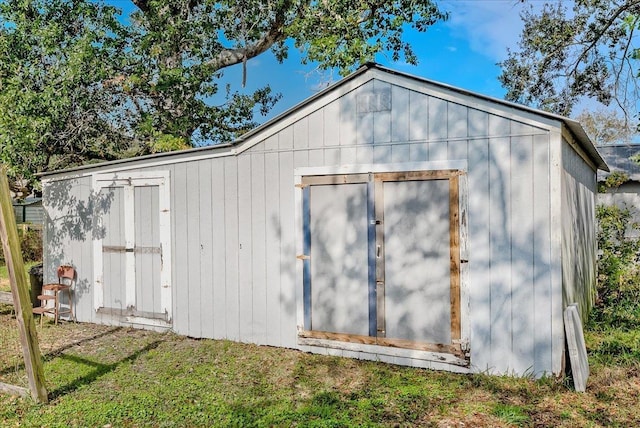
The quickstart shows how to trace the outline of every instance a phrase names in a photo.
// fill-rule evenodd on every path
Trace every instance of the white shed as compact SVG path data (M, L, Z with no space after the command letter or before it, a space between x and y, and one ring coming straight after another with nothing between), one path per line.
M572 120L370 64L230 144L98 164L43 175L45 218L45 279L52 279L57 265L68 262L76 267L79 279L74 293L78 321L170 330L193 337L226 339L406 365L465 372L483 372L525 375L560 374L564 367L563 308L576 301L584 319L595 293L596 239L595 206L596 170L608 168L578 123Z

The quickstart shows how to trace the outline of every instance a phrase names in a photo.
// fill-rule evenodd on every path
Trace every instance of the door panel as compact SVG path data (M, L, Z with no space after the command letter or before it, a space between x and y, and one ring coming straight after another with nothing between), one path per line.
M124 189L120 187L107 187L100 191L100 200L111 201L105 205L105 211L102 216L102 226L104 234L102 244L104 295L105 307L121 309L125 308L125 276L126 272L125 233L124 198Z
M460 270L459 170L427 171L365 173L302 177L303 241L303 297L304 329L299 335L305 338L354 342L453 354L465 359L469 354L462 348L460 312Z
M310 186L311 273L313 282L311 297L311 325L313 330L362 335L367 335L369 331L368 263L367 183L327 185Z
M102 227L94 245L94 263L95 277L94 306L100 313L112 316L121 321L165 327L171 326L171 286L170 217L168 183L168 174L141 174L136 177L121 177L109 175L96 178L96 186L106 203L96 208Z
M161 250L159 234L159 208L158 204L159 186L136 186L134 190L135 242L134 252L135 256L135 277L136 308L138 312L150 314L162 312L161 308L160 291Z
M451 342L450 253L449 180L412 181L384 182L384 225L385 309L386 337L423 342L446 344Z

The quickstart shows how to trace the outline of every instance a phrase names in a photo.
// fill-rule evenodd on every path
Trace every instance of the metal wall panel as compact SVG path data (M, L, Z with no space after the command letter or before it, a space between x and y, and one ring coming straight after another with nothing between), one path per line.
M536 309L534 298L534 266L536 259L536 248L534 248L535 227L523 227L523 225L533 225L534 216L533 195L534 179L533 174L533 138L529 136L517 137L517 130L512 125L511 152L511 214L512 218L510 234L511 238L512 270L512 282L511 286L512 302L512 309L511 320L513 338L518 337L518 341L513 341L513 356L511 365L512 369L519 373L525 372L534 366L534 335L531 329L535 329L534 318L534 313ZM543 307L540 312L549 310Z
M239 245L239 238L238 234L239 226L238 199L238 159L235 157L229 157L224 159L224 186L225 188L223 208L225 212L225 254L224 254L226 278L225 291L225 299L226 305L224 310L226 318L226 338L232 340L239 340L240 336L240 318L239 285L238 281L239 275L239 263L238 259Z
M392 96L401 96L402 92L408 93L409 97L409 117L410 119L408 124L409 130L409 141L424 140L425 142L428 138L429 116L429 97L425 94L413 91L402 88L401 90L393 91ZM392 98L392 106L394 100Z
M187 173L188 169L194 167L183 162L174 166L171 182L172 182L171 195L173 212L172 219L172 244L174 249L173 281L175 285L173 292L173 303L175 310L173 321L173 329L180 334L189 334L189 320L190 304L189 295L191 286L189 288L190 268L199 269L199 265L190 266L188 234L189 221L188 202L188 193L190 189Z
M391 90L392 103L390 127L391 134L390 139L391 142L405 142L409 140L410 118L411 111L410 108L410 91L407 90L396 85L392 85Z
M199 283L200 293L200 329L202 337L214 338L214 287L217 281L214 268L214 247L219 244L213 239L214 217L214 211L220 211L218 205L214 203L214 196L212 180L212 170L215 166L215 160L198 162L198 202L197 221L193 222L198 224L198 238L197 242L200 262L199 271L199 278L194 275L194 282Z
M226 298L227 278L226 245L227 235L225 201L227 200L226 193L224 159L212 159L211 176L212 200L212 239L211 243L212 247L213 255L212 265L213 269L212 286L213 290L213 305L211 308L212 313L214 338L227 338L227 307Z
M91 213L94 202L91 198L91 177L81 179L71 179L47 183L43 187L44 225L43 230L43 242L44 282L57 282L56 271L57 267L62 264L70 264L76 268L77 278L73 293L73 297L75 304L74 311L78 320L87 321L93 321L92 298L92 280L93 274L91 253L92 253L91 241L93 224Z
M293 152L283 152L279 154L278 178L277 185L279 192L279 221L274 224L279 231L280 237L280 257L278 261L280 265L280 288L276 307L268 309L279 311L280 323L280 346L292 348L297 347L296 314L296 296L297 288L301 288L296 279L295 270L295 240L296 232L294 228L294 211L296 207L294 201L294 184L293 180L294 156Z
M535 136L533 142L533 205L532 209L534 226L532 244L534 249L533 274L533 292L534 358L533 373L539 373L549 371L549 367L553 367L552 324L554 317L552 301L554 294L552 288L552 265L557 262L551 258L551 225L549 216L551 199L549 169L551 164L549 142L544 136ZM558 358L560 352L556 352L556 362Z
M255 297L253 288L253 273L254 265L252 259L253 248L252 233L253 224L252 217L253 194L252 189L252 156L240 156L238 160L238 171L244 171L238 175L238 255L238 284L239 316L239 339L244 342L255 342L253 335L253 322L254 312L253 301Z
M512 358L513 331L512 326L512 257L510 232L513 219L511 210L512 184L511 179L510 138L494 138L489 141L489 168L490 185L488 198L482 209L489 209L489 223L480 227L488 227L490 240L488 249L490 256L490 283L489 296L491 308L491 364L500 371L510 369L513 363ZM473 282L473 270L471 276Z
M283 227L280 214L279 165L279 153L265 153L265 172L264 176L265 188L265 200L269 202L265 206L265 215L266 255L265 259L266 283L266 343L277 346L282 343L281 316L281 275L283 260L281 259L282 235L281 231Z
M595 296L597 240L595 214L595 200L596 178L595 173L571 146L567 141L563 139L562 146L562 163L563 167L562 182L562 261L563 306L577 302L581 319L586 320L589 310L594 302Z
M265 154L252 154L251 159L251 229L252 252L251 256L252 272L251 282L252 286L252 333L253 343L267 344L267 318L268 314L267 301L268 290L266 276L266 262L267 256L266 249L267 245L266 238L267 223L266 212L266 190L267 184L265 180Z
M491 181L489 174L489 139L473 139L469 144L469 214L469 251L470 289L471 328L472 334L471 362L480 369L489 370L493 367L491 358L492 352L491 336L492 332L491 315L491 255L489 249L491 248L490 221L490 213L487 207L487 202ZM482 115L477 114L478 123L482 123ZM485 125L484 130L486 135L488 121L484 121Z
M207 317L202 315L202 295L206 288L205 284L201 282L201 272L204 260L200 257L204 244L200 227L199 216L201 199L200 195L202 191L207 189L206 183L201 183L199 172L202 162L192 165L186 165L185 176L185 207L180 210L186 211L185 222L186 235L179 239L185 240L188 260L186 266L187 270L182 278L184 284L197 284L198 286L187 285L185 292L180 293L185 297L188 309L187 317L189 334L202 338L202 326Z

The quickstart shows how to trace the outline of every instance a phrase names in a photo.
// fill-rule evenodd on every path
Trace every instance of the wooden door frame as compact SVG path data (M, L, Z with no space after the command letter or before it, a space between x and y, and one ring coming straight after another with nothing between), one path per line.
M296 234L303 234L297 238L297 257L302 263L297 263L297 277L301 279L303 286L297 287L298 343L341 348L334 341L350 343L345 348L353 349L353 345L363 348L372 347L379 351L386 347L394 352L379 352L398 354L398 350L421 351L424 358L429 360L431 355L440 360L443 353L452 355L458 361L452 360L457 364L469 365L469 325L467 279L467 198L466 161L434 162L412 163L385 165L359 165L340 167L319 167L299 168L295 170L296 196ZM309 198L308 187L315 185L351 183L361 183L371 173L369 181L376 187L375 182L444 179L449 180L450 230L451 256L450 261L451 283L451 344L428 344L399 339L389 339L379 335L351 337L347 335L309 330L310 320L307 284L310 283L309 262L310 247L304 235L304 227L308 222Z
M159 237L161 250L160 296L161 310L165 312L166 320L151 319L133 315L127 315L124 320L131 323L164 326L171 325L172 316L171 229L170 206L170 171L114 173L97 174L93 176L93 191L97 196L103 188L118 187L123 188L124 193L125 235L126 248L135 246L135 236L134 193L135 187L158 186L159 224ZM103 240L99 232L95 233L93 243L94 291L94 310L109 309L104 307L103 256ZM135 252L127 252L125 281L126 285L125 301L127 307L135 305L136 301ZM96 210L94 214L94 230L98 232L102 227L102 215Z

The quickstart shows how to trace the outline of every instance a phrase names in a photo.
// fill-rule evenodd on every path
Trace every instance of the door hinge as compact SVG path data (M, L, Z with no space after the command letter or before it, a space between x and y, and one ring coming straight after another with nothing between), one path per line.
M460 345L460 347L465 356L469 356L470 354L470 343L468 339L459 339L457 340L453 340L452 343L458 345Z

